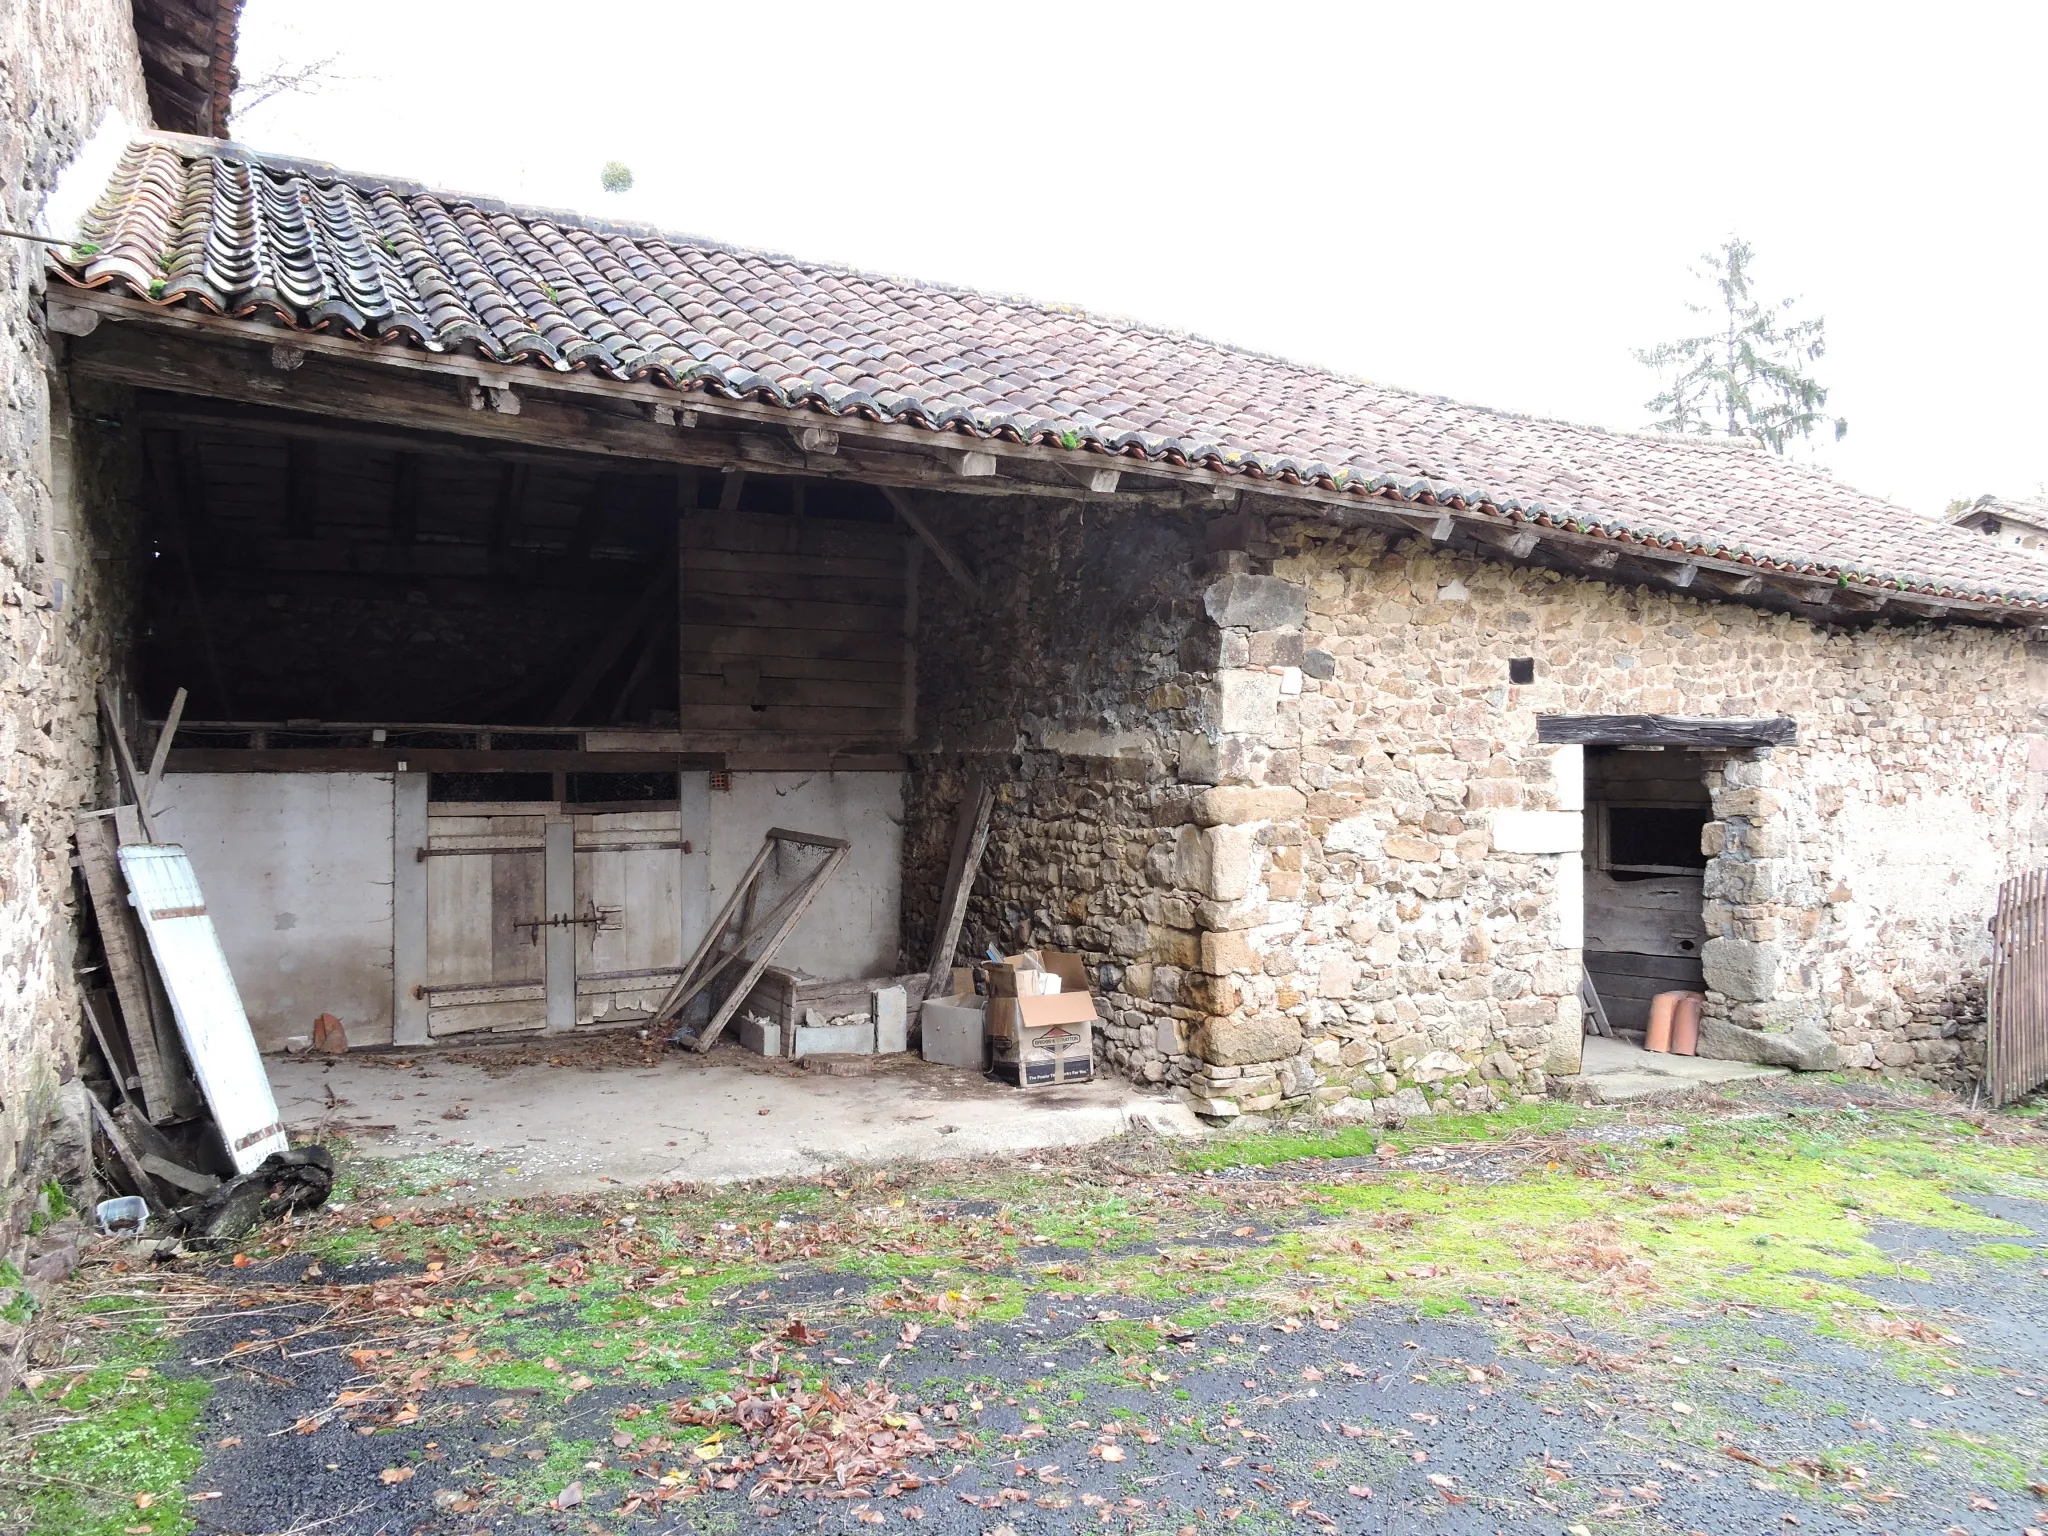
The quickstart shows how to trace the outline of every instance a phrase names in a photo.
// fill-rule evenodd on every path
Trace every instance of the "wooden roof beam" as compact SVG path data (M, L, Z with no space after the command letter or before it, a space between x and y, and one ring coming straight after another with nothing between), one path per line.
M1718 719L1641 714L1633 715L1538 715L1538 743L1601 745L1640 745L1742 749L1793 744L1797 735L1796 721L1789 717Z
M902 491L892 487L881 487L882 493L903 521L924 545L930 549L952 580L969 595L978 599L983 595L981 584L965 564L938 536Z
M146 388L181 389L248 401L555 447L572 442L587 453L718 466L718 460L699 449L684 450L690 432L664 427L638 413L651 406L666 407L680 428L697 421L731 427L753 424L786 435L792 418L789 408L700 394L681 396L666 386L609 380L582 373L559 374L529 365L501 365L479 357L396 347L367 347L359 341L317 333L283 332L271 324L155 307L103 290L66 290L62 305L138 324L96 327L92 335L73 342L75 365L89 373ZM268 388L223 383L217 363L194 360L195 349L133 347L126 367L112 362L107 336L124 331L212 338L236 338L268 348L286 334L290 344L355 373L457 375L524 392L522 417L463 410L469 424L423 420L417 410L390 411L385 389L356 388L356 403L347 409L293 401L314 368L259 381ZM852 444L924 460L945 457L954 488L985 494L1058 495L1053 485L1017 479L1019 468L1031 464L1056 483L1070 475L1072 451L1035 444L1001 443L993 450L954 447L959 439L916 426L834 417L843 459ZM1347 492L1267 481L1254 487L1260 496L1304 504L1346 522L1375 505ZM1981 623L2038 625L2043 615L1993 602L1946 597L1947 616ZM1442 543L1473 518L1395 511L1391 501L1380 514ZM1177 482L1213 491L1230 484L1208 468L1145 462L1143 472L1154 483ZM961 475L970 454L998 461L989 474ZM1790 603L1792 574L1763 573L1768 590L1784 589ZM1663 564L1674 555L1630 544L1630 554ZM1562 535L1573 550L1605 542L1594 536ZM934 476L928 470L899 484L929 486ZM154 350L164 363L145 367L137 354ZM1544 529L1541 548L1559 541L1562 530ZM1575 555L1588 572L1612 567ZM880 483L871 473L848 476Z

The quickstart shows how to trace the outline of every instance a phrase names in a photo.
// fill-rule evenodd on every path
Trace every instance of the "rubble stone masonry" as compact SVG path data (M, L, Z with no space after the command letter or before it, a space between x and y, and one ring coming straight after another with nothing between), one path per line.
M119 442L103 403L52 400L55 337L46 336L41 318L42 247L0 238L0 1258L14 1253L38 1184L51 1170L58 1082L69 1074L81 1023L74 978L70 833L73 810L92 801L97 767L93 690L125 632L127 576L118 508L81 490L101 474L116 477ZM23 0L0 8L0 225L31 230L50 188L110 107L135 124L149 121L127 0Z
M1216 519L1199 528L1141 513L1097 514L1089 536L1067 508L948 523L1014 576L971 613L926 584L921 752L905 901L935 903L958 790L969 770L994 773L1003 793L970 920L969 945L1049 942L1090 954L1106 999L1105 1059L1134 1078L1186 1086L1199 1109L1220 1117L1316 1103L1379 1118L1537 1096L1580 1058L1582 749L1537 744L1539 714L1791 715L1796 745L1698 757L1716 815L1706 829L1707 1039L1713 1054L1901 1073L1959 1086L1981 1070L1988 922L1998 881L2048 851L2048 660L2018 632L1926 624L1830 630L1749 607L1443 553L1425 539L1337 529L1310 518ZM1533 659L1535 681L1510 684L1510 659ZM906 936L929 934L930 917L906 912Z

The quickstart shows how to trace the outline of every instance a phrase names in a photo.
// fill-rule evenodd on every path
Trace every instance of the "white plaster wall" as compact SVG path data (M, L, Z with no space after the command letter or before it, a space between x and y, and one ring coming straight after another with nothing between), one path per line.
M842 837L853 844L850 856L819 895L773 963L829 980L893 973L900 943L899 918L905 775L899 772L733 772L731 790L705 793L704 831L693 828L688 809L695 797L686 788L684 837L707 849L710 886L705 916L685 930L686 944L694 948L706 922L727 901L770 827ZM788 882L772 883L760 908L764 913ZM792 879L811 866L808 858L790 864Z
M389 774L171 774L164 780L159 835L187 847L261 1050L281 1050L289 1037L310 1034L317 1015L329 1011L342 1020L351 1045L389 1043L392 1029L392 864L393 780Z

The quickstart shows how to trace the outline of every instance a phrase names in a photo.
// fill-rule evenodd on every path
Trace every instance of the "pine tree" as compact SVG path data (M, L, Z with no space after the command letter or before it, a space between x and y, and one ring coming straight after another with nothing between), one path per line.
M1781 455L1794 439L1808 439L1827 426L1837 441L1847 433L1847 421L1824 413L1829 391L1803 370L1825 354L1824 318L1796 319L1791 315L1796 299L1766 302L1753 295L1750 268L1754 253L1748 242L1733 236L1705 255L1693 274L1713 289L1714 297L1706 302L1688 302L1687 309L1713 328L1634 353L1639 361L1666 380L1665 386L1645 407L1656 415L1654 429L1676 433L1754 438Z

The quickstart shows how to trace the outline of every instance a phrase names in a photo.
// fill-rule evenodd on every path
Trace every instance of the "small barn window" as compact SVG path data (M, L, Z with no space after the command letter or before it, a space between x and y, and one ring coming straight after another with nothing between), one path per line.
M1533 658L1512 658L1509 662L1509 679L1512 684L1530 684L1534 682L1535 672L1535 662Z
M1602 842L1602 867L1611 872L1655 874L1691 873L1705 869L1707 860L1701 849L1702 831L1710 815L1704 808L1610 804L1604 806L1605 827Z
M555 801L554 776L547 772L434 772L429 778L429 801L443 803L551 803Z
M616 807L673 808L678 802L677 776L673 773L655 772L572 772L567 775L567 803L579 807Z

